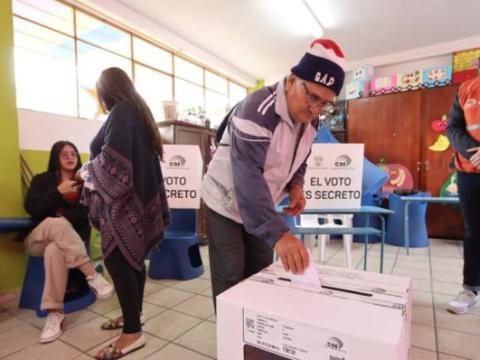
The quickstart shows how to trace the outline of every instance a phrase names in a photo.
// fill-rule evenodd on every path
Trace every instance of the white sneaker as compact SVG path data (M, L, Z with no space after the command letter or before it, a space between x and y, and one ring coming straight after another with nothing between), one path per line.
M115 291L113 286L99 273L95 273L95 275L89 276L87 277L87 281L89 285L95 293L97 297L97 298L104 299L111 297L114 293Z
M453 313L458 314L463 314L467 312L469 308L473 306L480 298L480 296L469 290L463 290L458 294L456 298L448 302L447 310Z
M40 343L48 343L53 341L60 337L63 333L62 326L65 316L63 313L55 312L50 312L47 316L46 321L42 333L40 337Z

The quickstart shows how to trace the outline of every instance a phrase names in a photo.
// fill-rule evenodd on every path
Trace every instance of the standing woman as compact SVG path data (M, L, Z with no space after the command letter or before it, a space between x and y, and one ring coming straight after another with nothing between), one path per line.
M96 354L97 359L117 359L145 345L145 338L142 332L140 319L146 276L144 260L149 251L162 240L164 228L169 224L169 215L164 184L159 162L163 154L160 134L150 110L135 88L127 74L119 68L108 68L102 72L96 86L99 102L109 116L91 143L91 160L80 172L87 189L83 194L83 201L89 205L89 215L91 223L100 231L104 261L115 287L122 310L122 317L105 324L101 328L108 329L123 327L123 333L116 341Z

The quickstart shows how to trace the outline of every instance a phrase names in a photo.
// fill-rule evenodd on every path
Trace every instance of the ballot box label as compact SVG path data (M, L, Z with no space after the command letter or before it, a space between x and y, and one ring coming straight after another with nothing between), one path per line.
M280 355L288 359L309 360L349 360L349 337L343 334L339 334L328 330L253 310L244 308L243 311L243 331L244 343L267 351L274 354Z

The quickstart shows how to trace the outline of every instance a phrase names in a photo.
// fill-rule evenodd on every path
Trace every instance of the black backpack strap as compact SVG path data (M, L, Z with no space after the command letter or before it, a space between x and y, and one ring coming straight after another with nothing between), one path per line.
M221 140L226 129L229 123L230 118L232 115L235 109L237 108L238 104L236 104L227 114L222 121L216 132L216 140L218 144L218 146L228 146L228 144L223 144L222 145Z

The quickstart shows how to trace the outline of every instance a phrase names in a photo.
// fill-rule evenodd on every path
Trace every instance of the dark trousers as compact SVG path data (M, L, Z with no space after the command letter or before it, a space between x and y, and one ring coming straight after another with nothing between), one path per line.
M464 253L464 269L463 271L464 279L463 283L465 288L474 291L480 291L480 174L458 172L457 182L460 202L465 224Z
M207 207L207 226L209 246L209 253L211 277L213 297L215 308L216 306L216 296L238 283L242 280L258 272L272 263L273 259L273 249L262 240L248 233L243 225L221 215L212 210Z
M124 323L123 333L136 333L141 331L140 314L142 311L142 307L146 276L145 265L140 272L131 267L117 246L105 260L105 264L112 279L121 306Z

